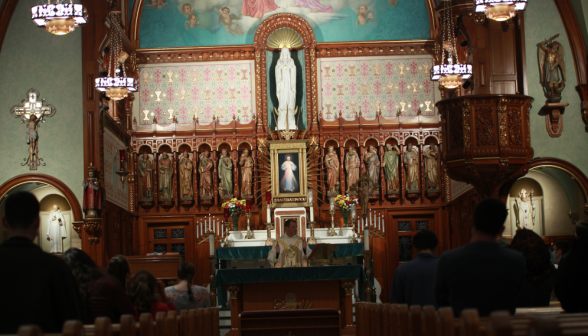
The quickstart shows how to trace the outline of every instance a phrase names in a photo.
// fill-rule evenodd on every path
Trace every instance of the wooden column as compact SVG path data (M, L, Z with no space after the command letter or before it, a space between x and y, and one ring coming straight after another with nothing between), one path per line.
M345 332L345 334L355 334L355 329L353 321L353 310L352 312L353 305L352 300L353 290L355 286L355 280L341 280L340 282L341 288L340 293L340 297L342 309L341 323L341 327Z
M239 316L243 310L242 304L242 300L241 285L231 285L226 288L230 292L231 308L231 329L227 335L230 336L240 336L240 329Z
M212 178L213 186L213 195L214 205L218 205L219 203L218 184L219 183L218 178L217 156L218 152L216 151L211 151L211 158L213 162Z
M339 146L340 158L339 176L340 182L340 188L339 192L341 195L345 195L347 190L346 184L345 173L345 147L344 146L340 147Z
M196 207L198 207L199 203L199 191L198 186L199 186L198 159L198 152L195 150L193 150L193 171L194 169L193 178L193 195Z

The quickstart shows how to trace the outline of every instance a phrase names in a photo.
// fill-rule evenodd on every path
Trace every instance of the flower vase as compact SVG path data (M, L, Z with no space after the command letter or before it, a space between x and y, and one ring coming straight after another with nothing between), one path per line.
M232 218L233 224L233 230L236 231L238 230L238 222L240 215L241 217L241 212L239 208L231 208L230 211L230 217Z
M348 227L349 225L349 216L351 212L349 211L340 211L343 217L344 221L344 227Z

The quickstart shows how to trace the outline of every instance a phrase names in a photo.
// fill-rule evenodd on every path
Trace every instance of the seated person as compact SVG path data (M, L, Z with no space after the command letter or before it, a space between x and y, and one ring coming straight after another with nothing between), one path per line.
M307 260L312 251L307 245L306 239L298 236L297 231L298 223L293 219L288 219L284 224L285 235L275 241L268 255L267 259L272 267L303 267L307 266Z
M111 258L107 266L107 274L116 279L120 284L126 292L130 286L131 278L130 270L130 266L126 257L122 255L118 255Z
M135 312L135 316L139 317L143 313L151 313L151 315L155 317L158 312L167 312L171 310L177 310L173 303L168 304L169 300L165 294L165 288L163 282L157 280L149 270L139 270L134 276L130 287L131 300L134 306Z
M192 284L193 278L195 274L195 268L193 264L189 262L181 261L178 268L177 273L178 283L173 286L165 287L165 293L168 299L168 304L174 304L178 312L185 310L210 307L210 296L208 291L206 288Z
M77 283L84 308L84 324L92 324L97 317L109 317L113 323L119 323L121 315L128 314L134 314L133 307L128 298L122 285L113 277L107 276L98 269L98 267L88 254L77 248L71 248L63 254L62 259L70 268Z

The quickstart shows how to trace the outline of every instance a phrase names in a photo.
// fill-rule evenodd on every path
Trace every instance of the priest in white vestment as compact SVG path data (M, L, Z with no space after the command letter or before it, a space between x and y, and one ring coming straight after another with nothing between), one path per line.
M294 61L291 57L290 52L288 48L282 48L281 51L280 57L275 67L276 91L279 104L278 111L277 124L278 130L293 129L297 129L295 116L296 110L295 106L296 94L296 67Z
M285 234L274 242L267 259L272 267L307 267L307 260L312 251L307 245L306 239L297 235L297 229L298 225L296 221L292 219L290 219L285 222L284 226Z
M62 214L57 205L54 205L52 210L49 215L48 221L47 234L47 238L50 242L50 253L63 253L63 238L67 238L65 227L65 220Z

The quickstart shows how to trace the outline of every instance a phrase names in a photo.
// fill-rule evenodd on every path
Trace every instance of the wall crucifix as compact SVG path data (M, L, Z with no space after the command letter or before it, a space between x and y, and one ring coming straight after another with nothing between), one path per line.
M39 165L44 166L47 164L42 163L43 159L39 158L38 153L39 152L38 143L39 138L38 134L39 122L45 122L45 118L54 116L56 112L56 107L46 103L44 98L38 102L39 93L36 89L32 88L27 93L27 99L22 99L21 103L12 107L10 113L16 118L20 118L22 123L26 124L27 128L26 137L26 142L29 146L27 158L23 158L24 162L20 164L23 166L28 165L30 170L36 170Z

